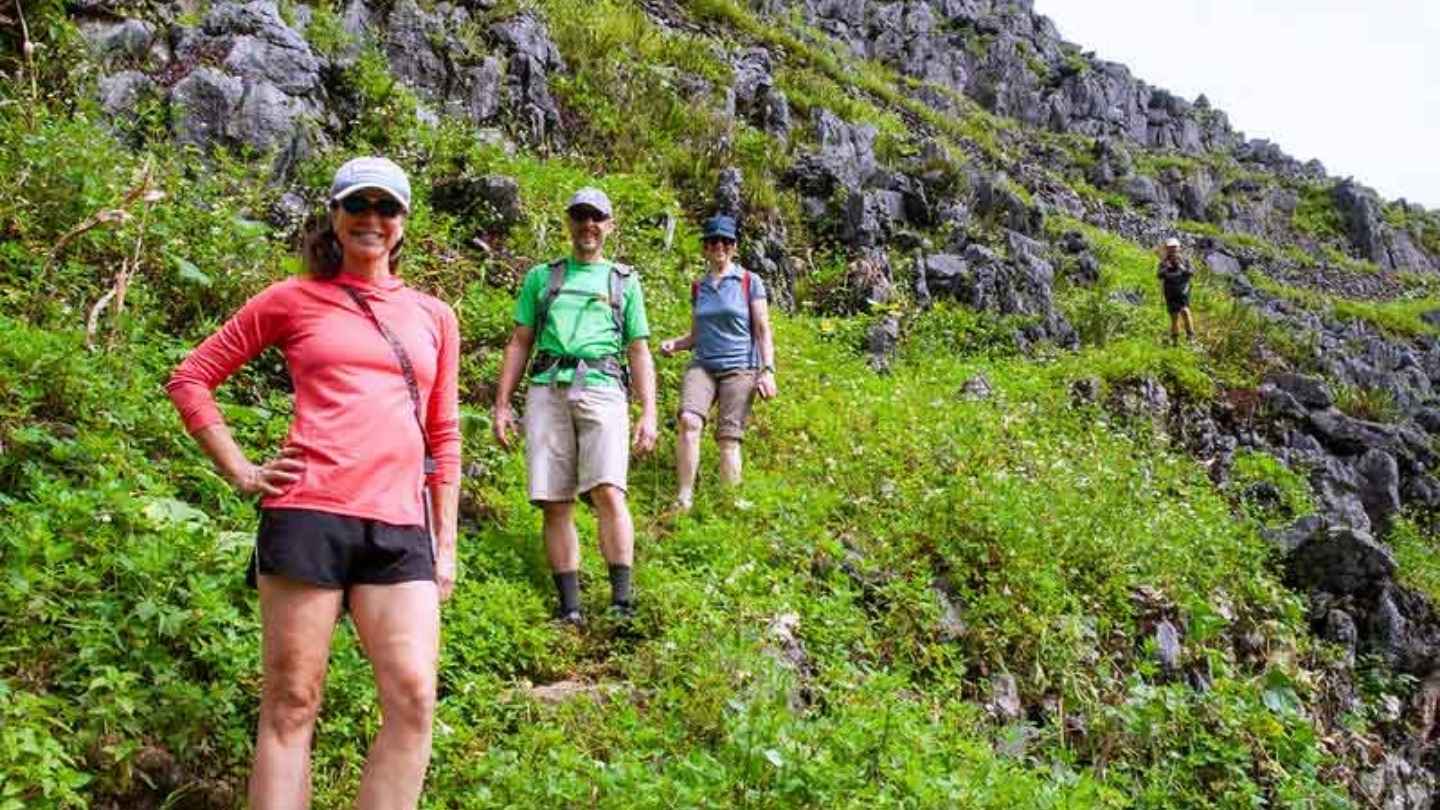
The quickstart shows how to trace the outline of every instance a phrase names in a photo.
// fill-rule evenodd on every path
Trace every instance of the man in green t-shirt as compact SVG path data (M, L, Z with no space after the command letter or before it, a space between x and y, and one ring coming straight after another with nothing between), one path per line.
M573 253L563 260L531 268L522 284L515 308L516 327L505 351L494 410L493 431L501 446L509 450L517 423L510 404L532 350L536 349L524 417L529 498L543 510L544 539L559 598L558 618L573 625L583 624L578 583L579 550L573 510L576 495L589 501L597 512L600 548L609 566L613 608L623 619L631 615L630 579L633 560L633 524L626 498L629 451L645 454L654 450L657 434L656 384L643 296L637 275L603 258L604 241L615 228L610 200L598 188L583 188L572 197L566 209ZM632 441L625 385L627 371L632 389L643 411ZM612 306L613 292L619 292L620 306Z

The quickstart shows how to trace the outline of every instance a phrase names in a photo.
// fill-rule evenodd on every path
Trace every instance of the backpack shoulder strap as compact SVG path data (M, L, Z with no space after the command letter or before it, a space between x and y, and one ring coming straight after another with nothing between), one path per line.
M698 302L699 280L692 280L691 289L691 297L692 307Z
M612 263L609 288L609 300L611 308L613 324L622 345L622 355L624 348L625 339L624 322L624 291L627 280L634 270L628 265L617 263Z
M568 261L564 257L551 261L548 265L549 274L547 284L538 301L535 322L535 337L537 341L544 330L551 305L560 292L564 284Z

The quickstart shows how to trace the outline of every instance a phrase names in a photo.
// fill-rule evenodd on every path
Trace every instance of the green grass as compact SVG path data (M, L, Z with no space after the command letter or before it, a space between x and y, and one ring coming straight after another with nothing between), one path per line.
M1334 299L1332 303L1335 316L1345 320L1360 320L1375 326L1390 334L1401 337L1416 337L1440 334L1436 327L1422 320L1421 315L1440 309L1440 296L1414 299L1399 299L1383 302Z
M1332 186L1306 184L1300 188L1299 204L1293 214L1291 226L1296 230L1316 238L1337 240L1344 238L1344 230L1339 211L1335 206Z
M1432 600L1440 601L1440 550L1437 546L1433 526L1425 528L1429 521L1422 521L1413 516L1407 516L1397 519L1387 538L1396 558L1400 581L1419 590Z
M1349 416L1373 422L1397 422L1403 414L1390 393L1383 389L1344 385L1340 385L1335 387L1335 406Z

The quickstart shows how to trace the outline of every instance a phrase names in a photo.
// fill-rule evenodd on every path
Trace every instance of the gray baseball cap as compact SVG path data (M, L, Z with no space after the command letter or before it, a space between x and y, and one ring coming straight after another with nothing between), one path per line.
M377 189L385 192L401 203L408 213L411 206L411 187L405 172L395 163L383 157L357 157L343 164L336 172L330 191L330 203L335 203L356 192L367 189Z
M613 210L609 198L603 191L594 187L584 187L577 191L570 199L566 207L567 212L579 206L586 206L597 210L607 218L613 217Z

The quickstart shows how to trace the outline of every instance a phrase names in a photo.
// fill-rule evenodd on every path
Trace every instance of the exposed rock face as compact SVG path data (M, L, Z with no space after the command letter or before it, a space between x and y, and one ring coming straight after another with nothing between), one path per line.
M773 59L769 51L763 48L753 48L742 52L733 62L734 82L732 89L735 113L743 117L759 128L782 139L788 137L791 127L791 117L789 104L785 94L773 83Z
M828 110L820 109L813 114L812 122L818 141L817 149L801 156L791 170L789 180L804 193L811 197L826 198L841 190L851 195L860 190L876 170L877 161L873 150L878 130L870 124L852 125L842 120Z
M1044 257L1044 245L1017 232L1008 231L1009 259L978 243L967 244L961 254L937 253L925 257L921 265L921 273L928 295L935 297L951 297L971 307L1004 315L1032 316L1036 321L1016 336L1022 348L1037 340L1049 340L1063 347L1078 346L1078 338L1073 329L1055 309L1052 295L1054 268Z
M213 139L247 144L263 151L274 149L300 157L309 152L307 120L322 121L327 115L324 105L325 89L320 78L322 64L302 37L283 21L274 2L255 0L249 3L222 3L212 7L197 32L182 38L175 51L181 60L200 59L206 54L225 53L220 69L198 68L174 87L172 102L181 112L176 127L195 144L205 146Z
M1417 248L1407 233L1394 228L1383 220L1380 201L1376 193L1347 179L1336 185L1333 191L1334 204L1341 214L1346 233L1357 253L1386 269L1407 269L1423 272L1440 271L1432 258Z
M1063 41L1050 19L1035 14L1030 0L910 0L893 3L872 3L859 0L795 0L760 4L776 15L797 7L807 22L848 45L856 55L879 60L906 75L972 98L991 111L1016 118L1029 125L1093 136L1117 137L1148 146L1173 148L1189 152L1229 147L1240 143L1223 113L1209 108L1208 103L1191 103L1135 79L1125 66L1081 56L1077 47ZM931 92L924 98L944 106L945 97Z
M504 87L506 105L532 141L539 142L558 137L559 111L548 89L549 73L565 71L565 65L557 47L550 38L545 24L533 12L525 12L511 19L491 26L491 32L509 51L509 65Z
M489 8L489 2L458 5L441 2L427 9L414 0L399 0L383 13L362 0L350 0L342 12L342 27L351 40L331 60L317 53L297 30L286 23L273 0L213 4L198 27L159 31L149 22L106 17L81 19L81 28L100 62L123 69L100 79L101 106L112 115L126 117L146 94L155 93L170 105L176 138L203 148L241 144L280 155L275 170L281 175L338 129L345 104L330 88L333 71L352 64L367 41L382 46L396 78L414 89L424 105L422 117L443 113L483 125L509 119L520 137L537 144L559 142L559 110L549 92L548 76L566 67L542 20L529 12L492 24L487 41L476 40L471 7Z

